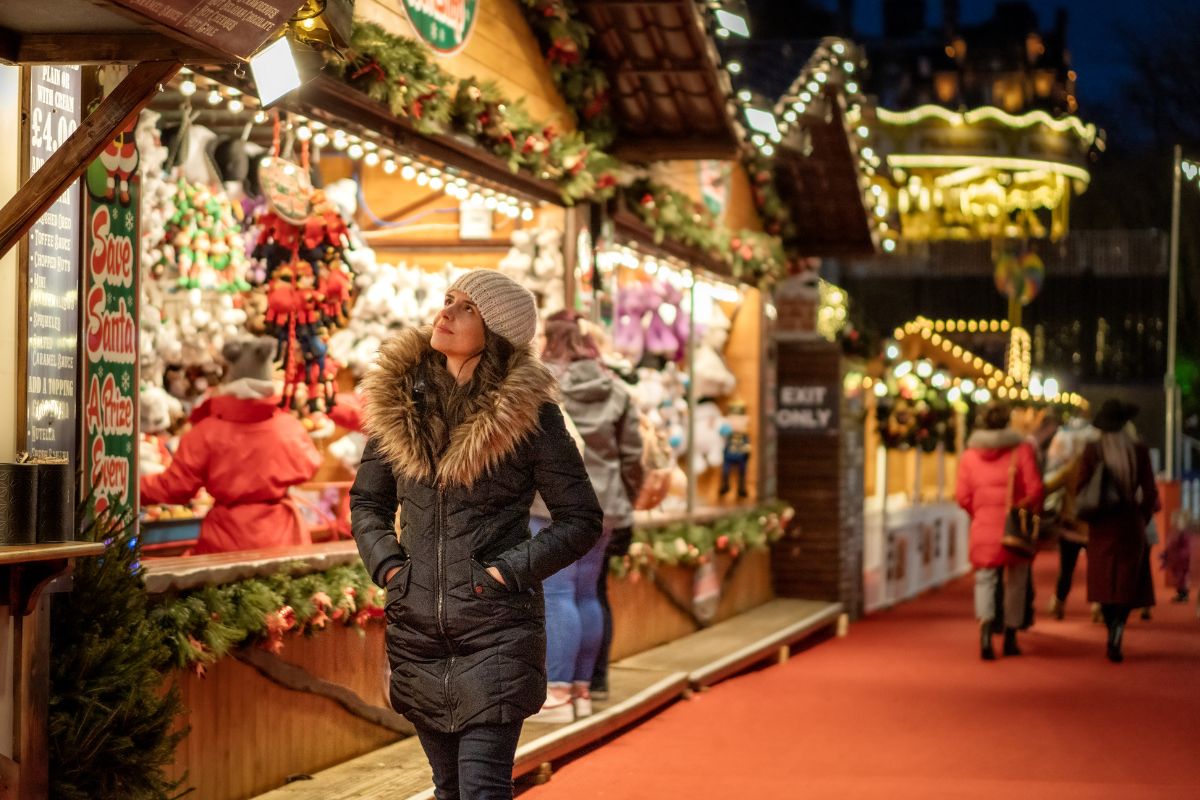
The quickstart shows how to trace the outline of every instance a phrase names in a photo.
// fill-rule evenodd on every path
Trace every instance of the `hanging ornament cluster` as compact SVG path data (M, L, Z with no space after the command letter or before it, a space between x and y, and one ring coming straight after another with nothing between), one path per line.
M152 276L174 281L179 288L213 290L232 293L246 291L251 287L246 280L248 261L246 257L241 203L233 203L226 194L188 181L180 176L171 195L172 212L166 221L164 243L157 261L151 263Z
M307 142L302 143L300 165L279 157L279 123L276 117L273 152L260 164L259 179L268 204L257 220L258 236L253 256L261 262L266 304L264 319L267 332L279 340L279 361L285 377L281 405L286 408L298 408L306 402L309 413L328 411L335 403L337 366L327 354L330 334L348 322L354 277L344 255L350 243L348 227L332 201L322 191L312 189L308 182L309 167Z

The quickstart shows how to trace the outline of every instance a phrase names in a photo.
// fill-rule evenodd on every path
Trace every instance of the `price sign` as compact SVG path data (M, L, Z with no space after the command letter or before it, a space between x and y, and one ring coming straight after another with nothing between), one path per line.
M25 449L38 459L74 462L76 450L78 315L81 195L78 181L56 201L29 231L27 253L28 292ZM30 137L29 174L36 172L78 126L81 118L80 68L65 66L40 66L30 69Z

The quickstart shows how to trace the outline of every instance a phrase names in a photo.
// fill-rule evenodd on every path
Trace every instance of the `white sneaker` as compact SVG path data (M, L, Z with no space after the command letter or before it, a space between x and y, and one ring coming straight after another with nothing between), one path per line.
M593 715L593 709L589 686L588 682L577 682L572 685L572 701L575 717L579 719Z
M573 722L575 718L575 710L570 693L548 689L547 698L539 712L528 719L530 722L544 724L564 724Z

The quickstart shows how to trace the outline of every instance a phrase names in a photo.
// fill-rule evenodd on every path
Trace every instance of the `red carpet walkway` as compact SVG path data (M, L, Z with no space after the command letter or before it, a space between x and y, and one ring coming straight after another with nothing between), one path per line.
M783 664L730 680L686 702L680 702L626 734L558 769L549 784L524 791L520 800L718 800L817 798L1003 798L1007 800L1098 800L1104 798L1200 798L1200 625L1193 606L1170 605L1164 588L1153 621L1130 620L1124 665L1104 661L1104 629L1090 622L1080 573L1063 623L1041 613L1050 595L1056 553L1038 557L1038 623L1021 640L1026 655L986 664L978 659L969 578L853 625L847 638L825 642Z

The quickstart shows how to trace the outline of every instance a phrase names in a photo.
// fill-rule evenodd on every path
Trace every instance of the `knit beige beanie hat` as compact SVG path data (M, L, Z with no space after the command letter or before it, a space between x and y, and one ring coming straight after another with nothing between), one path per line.
M487 328L519 348L529 346L536 333L538 317L534 296L530 291L500 272L490 269L477 269L466 273L453 283L450 289L466 293L476 305Z

